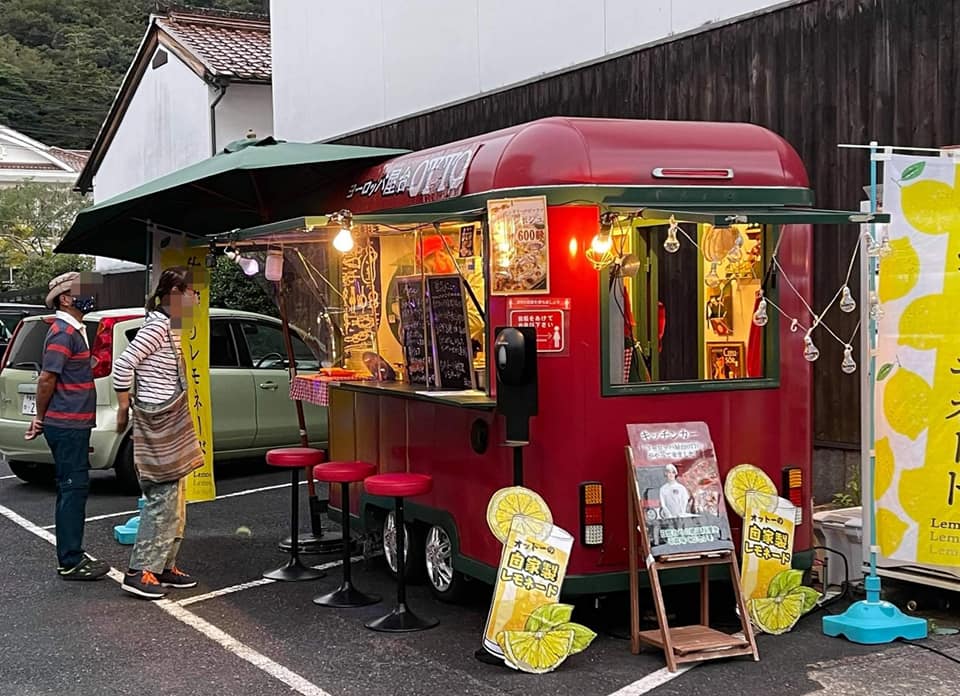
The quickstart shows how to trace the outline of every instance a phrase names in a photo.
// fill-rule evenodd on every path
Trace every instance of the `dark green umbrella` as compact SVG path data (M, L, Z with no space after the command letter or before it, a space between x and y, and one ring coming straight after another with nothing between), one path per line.
M327 212L312 209L325 188L347 173L406 152L402 150L314 143L294 143L265 138L236 141L213 157L168 174L82 211L55 251L63 253L82 253L145 263L150 243L147 224L197 237L266 223L298 215Z

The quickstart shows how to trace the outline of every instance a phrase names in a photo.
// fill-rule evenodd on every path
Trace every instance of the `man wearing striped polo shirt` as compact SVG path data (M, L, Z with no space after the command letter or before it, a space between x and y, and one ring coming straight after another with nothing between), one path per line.
M41 372L37 383L37 413L25 437L32 438L43 433L53 454L56 468L57 496L55 516L59 575L66 580L97 580L109 571L108 565L85 554L82 547L86 504L89 487L89 447L91 431L96 423L96 390L93 378L90 348L82 316L95 308L94 278L82 278L80 273L72 272L55 277L49 284L49 292L46 299L47 306L57 310L45 341Z

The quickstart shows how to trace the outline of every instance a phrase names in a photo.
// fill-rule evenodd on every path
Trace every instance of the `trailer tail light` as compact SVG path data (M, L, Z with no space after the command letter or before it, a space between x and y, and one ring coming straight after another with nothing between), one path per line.
M584 546L597 546L602 545L604 541L603 488L600 482L585 482L580 484L581 542Z
M652 170L653 177L657 178L680 179L733 179L734 173L732 169L726 168L704 168L682 167L657 167Z
M785 467L782 471L782 486L781 493L783 497L788 499L795 507L797 511L797 515L796 524L802 524L803 494L803 477L802 470L797 467Z

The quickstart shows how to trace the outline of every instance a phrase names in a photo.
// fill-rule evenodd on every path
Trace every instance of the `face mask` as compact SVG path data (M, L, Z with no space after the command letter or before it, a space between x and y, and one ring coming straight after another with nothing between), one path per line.
M93 296L85 296L81 297L73 297L73 307L82 314L88 313L94 310L96 306L96 298Z

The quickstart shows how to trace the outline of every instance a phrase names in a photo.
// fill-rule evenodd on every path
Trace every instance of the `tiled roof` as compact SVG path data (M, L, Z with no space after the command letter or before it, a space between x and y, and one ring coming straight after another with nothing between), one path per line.
M272 74L270 31L269 21L265 19L228 17L174 12L168 16L155 18L160 29L182 44L202 62L212 75L244 80L270 81Z
M71 150L53 146L49 148L49 153L66 164L75 171L79 172L83 169L90 154L88 150Z

